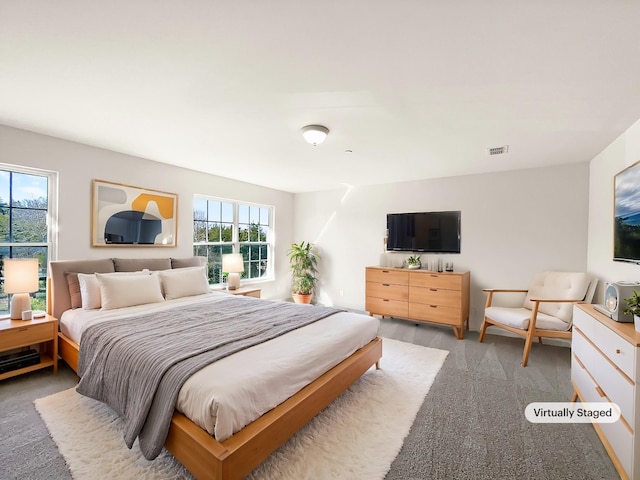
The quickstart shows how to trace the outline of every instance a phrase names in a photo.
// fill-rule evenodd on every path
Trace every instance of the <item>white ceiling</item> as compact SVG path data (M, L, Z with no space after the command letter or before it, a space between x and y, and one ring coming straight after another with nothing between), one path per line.
M589 161L640 117L640 0L381 1L221 0L0 1L0 123L113 150L296 193L336 188L342 184L361 185ZM316 148L305 143L299 131L304 125L317 123L331 129L326 142ZM508 155L488 157L486 147L509 145Z

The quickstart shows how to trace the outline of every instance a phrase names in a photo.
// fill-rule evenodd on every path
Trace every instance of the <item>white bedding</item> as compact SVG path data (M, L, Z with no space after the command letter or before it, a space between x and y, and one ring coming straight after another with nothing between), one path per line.
M305 327L295 330L277 338L222 359L204 368L188 379L179 393L176 408L218 440L223 441L294 394L306 385L369 342L377 335L379 321L373 317L347 312L340 312ZM183 298L159 303L104 311L77 309L64 312L60 320L61 331L75 342L80 343L83 329L94 322L101 322L137 313L152 313L170 305L217 301L227 294L215 293Z

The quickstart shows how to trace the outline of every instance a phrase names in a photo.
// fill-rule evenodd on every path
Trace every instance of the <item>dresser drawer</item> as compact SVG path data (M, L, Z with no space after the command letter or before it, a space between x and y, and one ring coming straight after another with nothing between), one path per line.
M444 274L417 272L409 272L409 282L410 286L425 287L458 290L462 290L462 278L460 275Z
M633 435L621 420L614 423L603 423L597 424L602 431L615 454L628 476L632 478L631 473L633 461ZM574 355L572 358L572 381L574 385L579 391L584 402L607 402L612 401L607 397L602 397L599 393L594 382L589 376L586 369L582 366Z
M416 287L412 285L409 288L409 302L414 303L448 306L460 308L462 295L460 290L450 290L435 288L430 288Z
M366 271L366 282L373 282L393 284L404 285L408 285L409 281L409 272L400 270L389 269L367 268Z
M620 407L622 415L627 419L631 419L635 418L634 408L635 386L630 380L623 375L584 337L579 329L574 329L572 341L573 345L573 353L582 363L593 379L595 383L606 396Z
M421 320L450 325L460 325L461 321L461 310L460 308L437 305L421 304L409 303L409 317L412 319Z
M584 333L587 338L594 338L594 327L597 322L598 321L582 310L574 306L573 311L573 325L579 328Z
M41 324L34 324L2 331L0 334L0 350L4 350L37 344L46 341L54 339L54 323L43 323Z
M407 318L408 314L408 303L404 301L385 299L374 297L366 297L366 304L365 308L368 313L389 316Z
M409 296L408 286L404 285L391 284L387 283L381 283L367 282L366 287L366 297L375 297L385 299L407 301Z
M635 379L636 351L636 347L625 340L613 331L601 323L596 321L594 325L594 334L591 338L595 339L595 342L600 350L628 376Z

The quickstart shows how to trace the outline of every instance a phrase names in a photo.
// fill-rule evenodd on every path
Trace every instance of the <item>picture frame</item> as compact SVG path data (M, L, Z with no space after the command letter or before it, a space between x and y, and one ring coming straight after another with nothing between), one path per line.
M177 194L95 179L92 182L92 246L97 247L177 247Z
M640 264L640 161L637 161L615 175L613 188L614 192L613 261L629 262Z

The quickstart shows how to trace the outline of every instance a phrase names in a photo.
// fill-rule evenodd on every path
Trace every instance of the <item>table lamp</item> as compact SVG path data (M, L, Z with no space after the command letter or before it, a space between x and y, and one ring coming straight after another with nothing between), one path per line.
M6 258L4 261L4 291L8 294L13 294L10 306L10 319L22 319L22 311L31 311L31 301L29 293L35 292L39 290L38 258L26 258L22 259L12 258Z
M222 257L222 269L223 273L228 273L227 285L229 290L234 290L240 287L240 273L244 271L244 263L242 254L224 254Z

